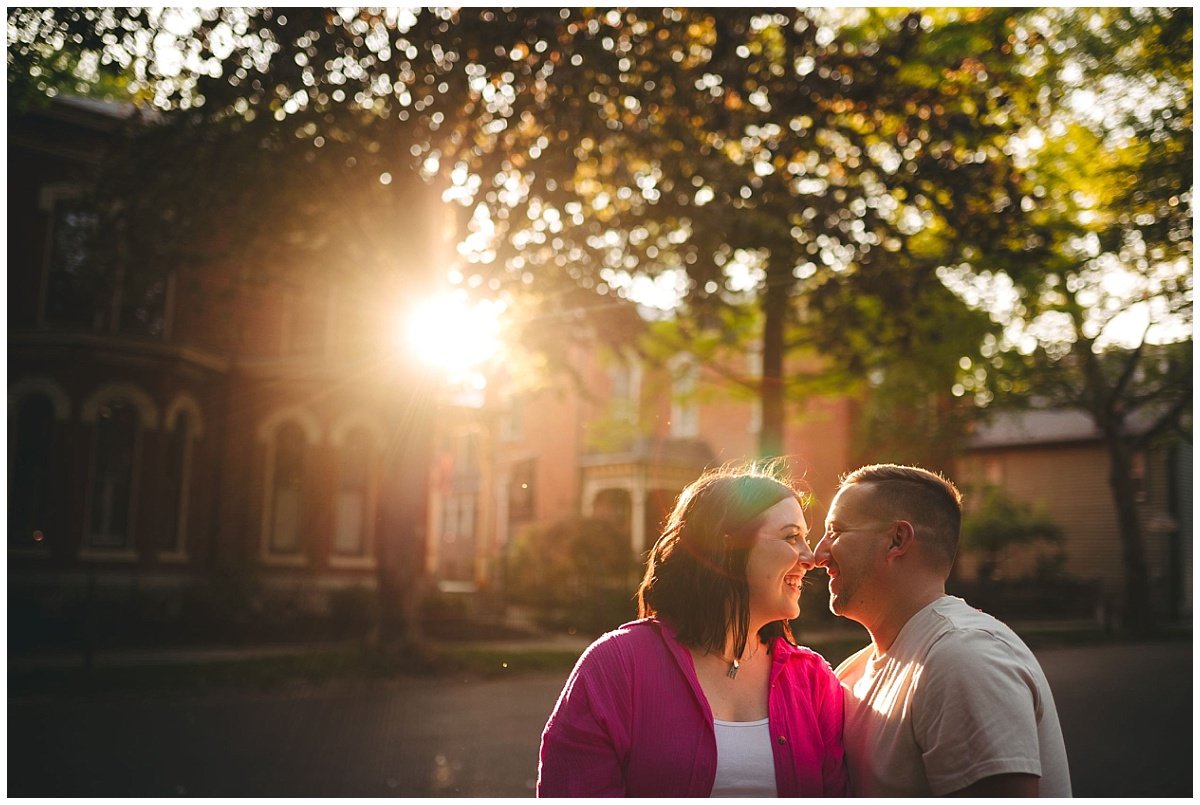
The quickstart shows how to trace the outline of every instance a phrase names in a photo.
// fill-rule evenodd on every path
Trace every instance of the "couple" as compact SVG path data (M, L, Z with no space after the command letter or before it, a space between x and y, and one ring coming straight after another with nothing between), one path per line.
M962 499L953 484L923 468L873 464L845 476L830 508L823 535L811 551L800 494L768 471L723 469L707 473L684 490L650 554L638 597L640 619L603 636L585 651L571 674L542 735L537 793L547 796L1071 796L1066 756L1052 694L1036 659L1010 628L943 591L958 545ZM788 622L798 616L801 581L814 565L828 568L831 611L866 626L873 643L841 663L835 674L818 654L795 644Z

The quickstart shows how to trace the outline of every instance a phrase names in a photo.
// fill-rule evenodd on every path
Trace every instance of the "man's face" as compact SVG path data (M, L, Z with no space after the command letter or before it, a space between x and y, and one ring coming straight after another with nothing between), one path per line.
M869 484L855 484L841 489L832 502L825 524L825 533L814 551L816 564L826 568L829 576L830 610L837 615L859 621L865 606L875 597L872 588L883 565L888 543L887 537L892 521L881 519L879 511L872 504L873 491Z

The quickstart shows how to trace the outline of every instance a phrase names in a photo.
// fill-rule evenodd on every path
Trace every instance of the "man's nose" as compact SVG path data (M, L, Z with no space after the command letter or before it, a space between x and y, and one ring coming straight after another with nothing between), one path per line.
M815 566L823 567L827 566L828 561L830 557L829 545L826 537L823 535L813 550L813 560Z

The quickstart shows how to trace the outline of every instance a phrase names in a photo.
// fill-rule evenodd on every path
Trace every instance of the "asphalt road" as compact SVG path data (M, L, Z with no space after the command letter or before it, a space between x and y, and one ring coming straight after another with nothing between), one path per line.
M263 693L250 691L215 694L113 694L85 699L9 698L7 794L11 796L509 796L532 796L540 731L562 685L563 673L539 673L487 680L451 678L336 683ZM1065 732L1076 796L1192 796L1192 645L1186 642L1041 650L1039 655L1053 688Z

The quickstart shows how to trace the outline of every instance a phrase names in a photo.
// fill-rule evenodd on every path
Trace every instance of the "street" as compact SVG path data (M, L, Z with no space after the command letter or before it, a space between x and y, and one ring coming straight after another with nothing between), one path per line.
M56 700L32 697L8 700L8 796L18 796L532 796L539 734L566 675L541 672L483 680L445 678L342 682L267 692L242 691L207 695L113 693L88 699ZM1192 796L1192 644L1186 642L1045 649L1037 652L1053 687L1066 738L1075 796Z

